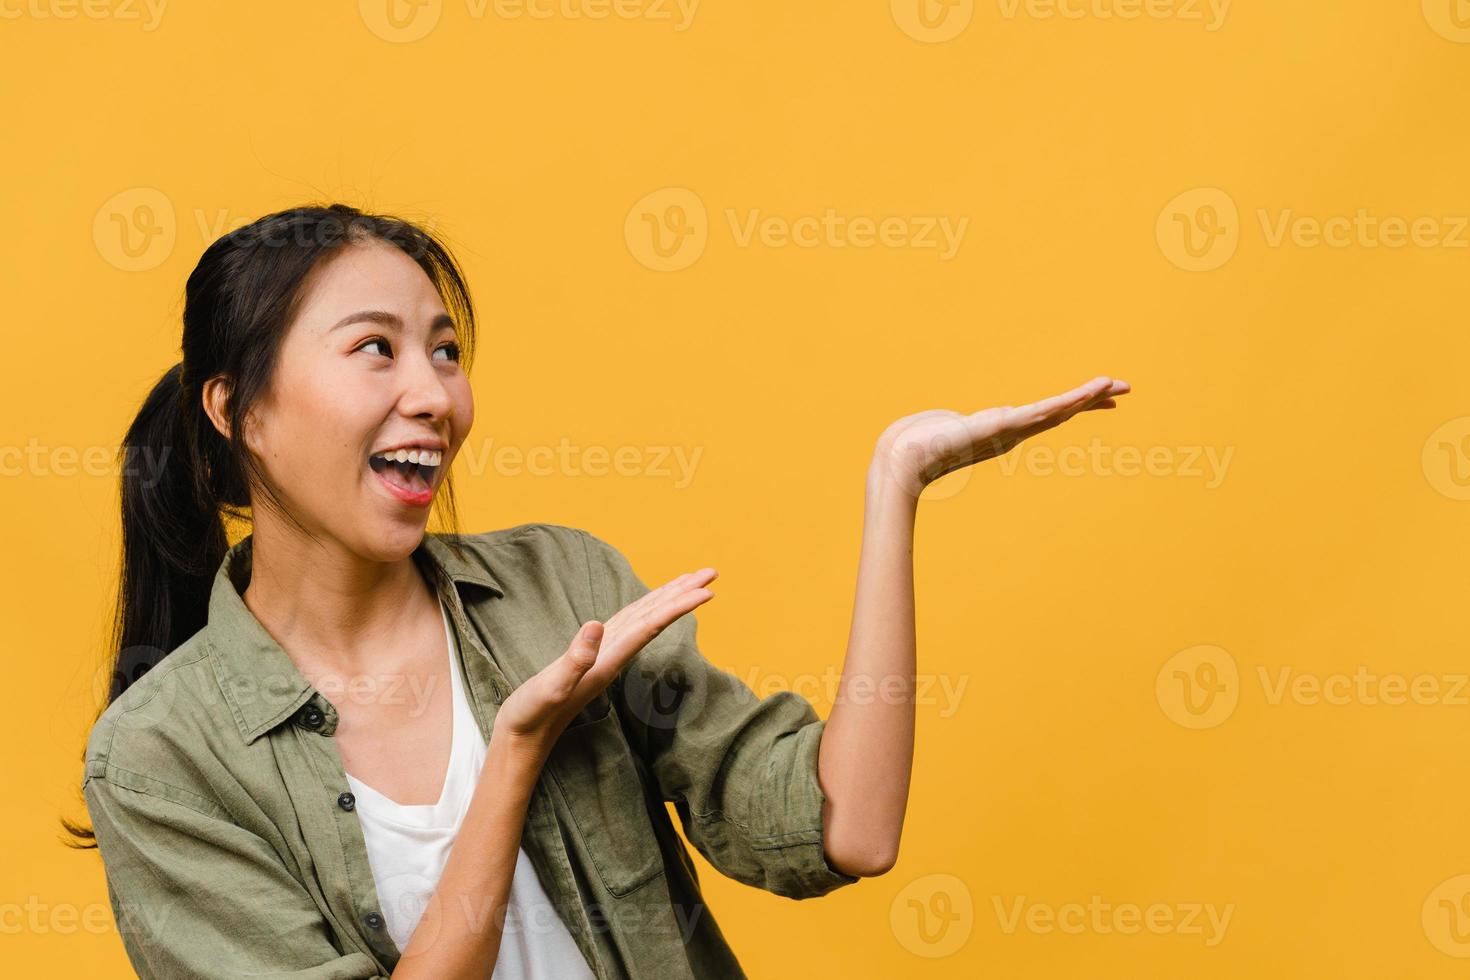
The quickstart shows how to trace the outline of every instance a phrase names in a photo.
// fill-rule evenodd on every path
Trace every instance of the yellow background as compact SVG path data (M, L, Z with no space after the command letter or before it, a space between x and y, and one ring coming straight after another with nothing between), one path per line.
M1464 101L1470 66L1470 10L1438 2L1233 2L1220 22L1202 1L1159 1L1126 20L1105 0L1072 0L1073 18L999 0L929 8L929 28L905 2L701 2L683 30L671 2L601 19L445 2L388 16L382 1L169 5L153 25L141 4L2 0L0 67L6 90L0 447L41 447L0 481L6 858L0 864L0 950L11 972L126 975L98 858L57 843L57 815L85 816L76 791L118 558L116 474L67 472L65 449L114 448L154 379L177 359L182 285L208 240L271 210L334 198L431 222L465 262L483 324L475 370L477 473L455 464L466 531L541 520L584 527L618 545L648 582L708 563L720 569L719 597L698 614L705 655L758 685L801 685L825 717L851 611L867 453L887 422L920 409L1021 404L1108 373L1135 385L1116 412L1086 414L1007 457L945 478L921 504L915 550L921 671L935 680L918 713L916 765L900 861L890 874L799 904L735 884L700 864L712 910L752 976L1443 977L1462 975L1470 948L1467 719L1464 555L1470 550L1466 296L1470 147ZM829 210L844 218L969 219L959 251L823 239L806 248L736 235L754 211L788 221ZM1166 927L1136 934L1005 925L1020 897L1065 916L1068 903L1231 909L1223 938ZM688 190L705 210L702 254L672 272L650 269L637 227L675 218L657 192ZM633 476L483 463L494 446L557 446L633 447L649 465ZM1312 245L1309 225L1275 238L1281 220L1358 215L1427 221L1440 237L1392 248L1357 230L1340 246ZM1438 694L1385 705L1353 688L1339 705L1274 687L1282 676L1325 680L1357 672L1438 686ZM1057 471L1035 450L1093 445L1162 461L1136 476L1096 462ZM1199 717L1179 698L1209 657L1230 712ZM1170 228L1202 230L1220 203L1207 266L1198 272ZM702 453L687 486L653 464L657 446ZM159 232L125 250L117 221ZM1212 481L1204 452L1230 460Z

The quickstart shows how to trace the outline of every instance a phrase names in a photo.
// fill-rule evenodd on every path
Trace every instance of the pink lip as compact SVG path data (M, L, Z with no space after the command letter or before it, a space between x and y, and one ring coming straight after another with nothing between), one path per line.
M379 473L373 472L374 478L397 499L404 503L416 506L427 506L432 503L434 489L432 485L424 491L416 492L408 491L389 482Z

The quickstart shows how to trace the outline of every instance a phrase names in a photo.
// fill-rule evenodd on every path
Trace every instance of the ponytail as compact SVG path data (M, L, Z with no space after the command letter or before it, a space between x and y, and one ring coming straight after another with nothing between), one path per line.
M182 384L183 362L166 371L147 396L118 450L121 473L122 562L109 646L118 653L112 667L106 707L206 623L212 578L229 545L219 507L198 464L203 409ZM75 840L62 842L76 849L96 848L94 830L63 818L62 824Z
M222 438L207 421L198 392L191 392L184 386L182 361L164 374L152 389L125 436L121 450L122 565L114 629L114 650L143 653L133 665L119 663L109 697L109 704L147 669L148 650L160 659L205 625L212 580L229 546L219 504L203 466L202 438Z

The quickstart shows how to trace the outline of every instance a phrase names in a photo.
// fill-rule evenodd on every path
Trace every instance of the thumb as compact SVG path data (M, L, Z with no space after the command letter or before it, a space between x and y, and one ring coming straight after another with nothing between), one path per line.
M577 675L584 673L595 663L604 631L603 624L593 619L582 626L567 652L568 658Z
M544 676L550 696L557 702L564 701L571 696L590 667L595 663L603 631L602 624L594 620L582 625L566 652L550 664L537 676Z

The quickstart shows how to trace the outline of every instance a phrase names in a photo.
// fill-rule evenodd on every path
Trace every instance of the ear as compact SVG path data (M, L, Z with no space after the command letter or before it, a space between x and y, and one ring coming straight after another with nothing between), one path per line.
M202 387L202 400L205 413L218 432L228 440L231 436L229 414L231 389L229 381L222 375L217 375L205 381Z

